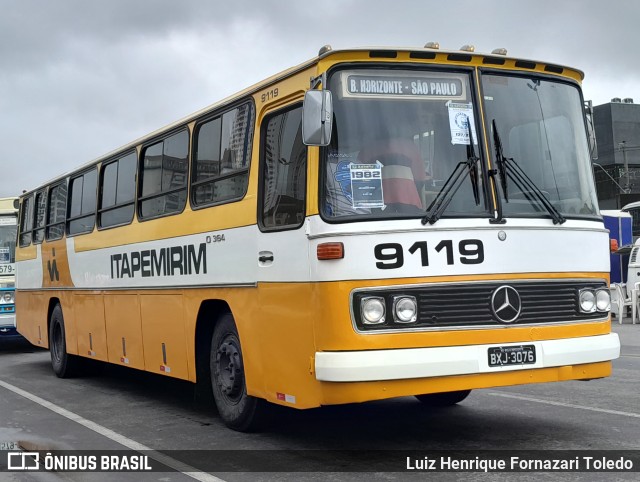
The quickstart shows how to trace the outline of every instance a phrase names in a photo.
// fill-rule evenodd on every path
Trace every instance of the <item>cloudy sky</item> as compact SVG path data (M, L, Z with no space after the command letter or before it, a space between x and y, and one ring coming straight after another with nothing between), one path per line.
M640 17L640 1L632 0L457 0L325 0L321 2L281 0L0 0L0 191L0 197L16 195L216 101L277 72L315 56L322 45L331 44L334 49L365 46L422 46L428 41L438 41L443 49L456 49L465 44L473 44L478 52L489 52L497 47L506 47L510 55L577 67L587 73L583 86L586 99L592 99L596 105L608 102L613 97L631 97L640 104L640 69L637 34Z

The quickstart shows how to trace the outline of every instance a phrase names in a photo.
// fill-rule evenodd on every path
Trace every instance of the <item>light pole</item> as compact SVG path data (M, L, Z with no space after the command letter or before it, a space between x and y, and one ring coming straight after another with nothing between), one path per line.
M619 148L623 154L623 160L625 180L625 185L624 192L629 194L630 190L630 180L628 164L626 153L626 141L624 140L619 143Z

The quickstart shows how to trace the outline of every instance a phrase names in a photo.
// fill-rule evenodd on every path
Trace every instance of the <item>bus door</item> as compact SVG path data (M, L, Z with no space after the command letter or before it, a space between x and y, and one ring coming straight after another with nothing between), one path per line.
M259 282L298 282L308 280L309 270L307 239L304 230L306 199L307 147L303 144L301 127L302 111L301 105L296 105L267 116L262 125L258 215L260 231L257 257Z
M302 141L302 105L298 104L269 114L263 121L261 132L258 219L259 225L257 262L258 268L259 315L254 322L253 328L259 333L262 353L261 364L263 387L269 395L277 394L277 399L296 406L304 402L299 393L292 393L290 387L301 387L310 383L309 368L309 358L315 349L312 325L313 288L309 281L309 243L305 230L307 162L307 148Z

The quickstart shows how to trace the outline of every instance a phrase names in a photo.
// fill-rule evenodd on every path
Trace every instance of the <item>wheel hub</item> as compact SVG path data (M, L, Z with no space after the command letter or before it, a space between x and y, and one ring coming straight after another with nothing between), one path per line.
M223 394L230 398L238 398L241 394L243 383L243 370L241 358L239 350L233 341L227 340L221 344L216 353L216 376L217 382Z

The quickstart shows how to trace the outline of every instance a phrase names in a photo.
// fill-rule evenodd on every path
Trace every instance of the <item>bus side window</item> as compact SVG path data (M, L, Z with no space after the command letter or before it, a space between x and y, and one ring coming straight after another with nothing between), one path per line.
M85 233L92 231L95 225L96 194L97 182L97 169L94 168L81 175L71 179L70 184L70 198L67 231L70 235Z
M245 195L248 184L248 170L250 162L251 134L253 123L253 104L246 103L206 121L196 127L192 174L192 184L191 201L194 206L200 206L223 203L241 199Z
M66 181L63 181L62 183L52 187L49 192L49 199L47 215L46 240L56 240L62 238L64 234L64 226L66 215L67 189Z
M268 118L262 130L263 137L261 149L263 159L261 165L261 211L260 220L261 226L267 230L286 229L294 229L302 225L305 215L305 204L307 147L302 142L301 122L302 118L301 106Z
M32 240L34 244L39 244L43 242L45 233L46 200L46 190L37 191L35 198L35 211L34 226Z
M19 245L22 247L30 246L32 235L31 231L33 226L33 195L23 199L20 216L20 228Z
M187 190L187 184L189 136L189 132L185 129L145 148L143 152L141 170L141 191L139 209L139 219L147 219L182 212L186 204Z
M103 228L127 224L132 221L134 212L137 156L134 152L104 166L101 172L101 194L99 202L98 227Z

